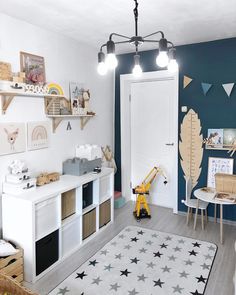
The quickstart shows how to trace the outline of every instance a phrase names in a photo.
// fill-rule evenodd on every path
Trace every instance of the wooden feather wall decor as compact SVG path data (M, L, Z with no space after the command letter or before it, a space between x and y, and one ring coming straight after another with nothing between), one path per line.
M203 137L201 133L201 123L197 113L191 108L185 116L181 125L180 136L179 149L181 157L181 166L184 173L185 179L191 178L192 182L192 189L197 185L198 181L201 171L201 164L203 156L203 146L202 148L203 141Z

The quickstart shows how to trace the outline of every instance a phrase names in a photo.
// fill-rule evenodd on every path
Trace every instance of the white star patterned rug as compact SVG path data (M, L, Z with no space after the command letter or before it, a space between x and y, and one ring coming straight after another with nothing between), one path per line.
M49 295L98 295L166 295L170 294L179 295L203 295L204 293L217 250L217 246L211 243L192 239L167 233L155 231L144 228L133 226L129 226L122 231L93 256L66 279L56 288Z

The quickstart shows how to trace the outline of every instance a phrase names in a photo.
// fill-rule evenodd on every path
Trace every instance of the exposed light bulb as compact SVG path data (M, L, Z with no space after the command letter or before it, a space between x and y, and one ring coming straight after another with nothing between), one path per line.
M107 72L107 67L105 63L106 62L100 62L98 65L97 70L100 75L105 75Z
M168 70L173 73L176 72L177 72L178 68L178 64L176 60L177 59L171 59L168 65Z
M156 59L156 63L158 66L162 68L167 66L169 61L168 55L166 51L160 51Z
M108 69L115 69L117 67L118 63L118 61L114 53L111 53L107 54L106 60L105 62Z
M142 70L141 66L138 64L136 64L133 69L132 72L135 77L140 77L141 76L143 71Z

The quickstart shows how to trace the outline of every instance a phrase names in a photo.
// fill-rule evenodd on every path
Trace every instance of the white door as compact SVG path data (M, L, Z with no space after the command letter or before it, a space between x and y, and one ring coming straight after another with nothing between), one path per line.
M151 187L150 194L148 198L149 203L171 208L175 208L176 198L174 193L176 182L176 164L177 158L176 147L177 119L175 114L179 110L175 110L177 104L172 102L176 97L176 88L174 79L159 79L161 80L138 82L131 83L131 170L131 181L133 187L141 183L151 169L155 166L161 167L167 176L168 183L164 185L164 178L160 175L157 176Z

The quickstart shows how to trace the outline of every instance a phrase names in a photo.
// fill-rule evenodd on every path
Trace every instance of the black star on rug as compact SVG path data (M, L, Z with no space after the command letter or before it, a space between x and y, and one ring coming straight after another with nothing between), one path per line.
M77 275L76 279L79 278L82 280L85 276L87 276L87 274L85 274L84 270L82 273L77 273Z
M96 264L98 264L97 260L96 262L96 259L92 261L89 261L89 265L93 265L95 268Z
M193 244L193 247L197 247L200 248L201 244L200 244L197 242L191 244Z
M159 278L158 281L153 281L154 283L154 287L159 286L161 288L162 288L162 284L164 284L164 282L162 282Z
M196 290L195 292L191 292L192 295L203 295L203 293L200 293Z
M143 235L145 233L141 230L136 233L139 235Z
M207 278L205 278L201 275L200 277L196 277L196 278L198 281L199 284L201 282L206 283Z
M163 243L163 244L159 246L162 248L167 248L168 245Z
M131 242L136 242L140 239L137 239L137 237L133 237L135 238L131 238Z
M128 277L128 275L132 272L127 271L129 270L127 269L123 271L119 271L121 272L121 275L120 276L126 275L124 276Z
M141 260L137 259L137 257L134 258L129 260L131 260L131 263L135 263L135 264L139 263L137 262Z
M193 249L192 251L189 251L190 256L193 256L191 255L195 256L199 253L197 251L196 253Z
M154 257L158 257L161 258L161 255L164 255L162 254L158 251L159 252L153 253L154 255Z

